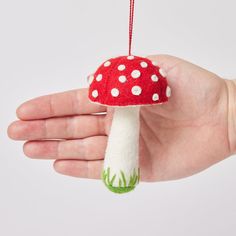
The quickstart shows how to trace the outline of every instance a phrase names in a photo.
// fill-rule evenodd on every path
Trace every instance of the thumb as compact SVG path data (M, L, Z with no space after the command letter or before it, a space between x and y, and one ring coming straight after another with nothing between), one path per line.
M183 62L187 63L184 60L173 56L167 55L161 54L163 55L150 55L146 57L151 60L156 62L159 67L163 69L167 73L178 64L182 62L183 64Z
M176 87L176 76L178 76L179 72L179 64L186 65L187 62L179 58L173 56L167 55L163 55L163 54L161 55L150 55L146 57L149 59L155 62L157 66L161 68L165 73L168 80L168 84L170 85L171 89L175 87Z

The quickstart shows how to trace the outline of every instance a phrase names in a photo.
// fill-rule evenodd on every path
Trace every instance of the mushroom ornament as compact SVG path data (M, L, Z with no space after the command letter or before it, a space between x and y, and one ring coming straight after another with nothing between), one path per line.
M139 137L140 123L139 114L141 106L161 104L167 102L171 94L171 90L167 82L165 72L153 62L146 58L131 55L127 56L121 56L116 58L112 58L103 63L94 74L89 77L89 98L92 102L115 108L106 150L102 175L102 179L108 189L116 193L125 193L133 190L138 183L140 178L139 161Z

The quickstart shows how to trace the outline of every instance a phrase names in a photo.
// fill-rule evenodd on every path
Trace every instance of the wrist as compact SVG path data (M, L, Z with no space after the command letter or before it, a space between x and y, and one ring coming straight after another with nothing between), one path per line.
M226 104L228 105L227 109L228 115L227 113L228 123L228 136L230 149L231 155L235 154L236 152L236 80L225 80L227 88L228 103Z

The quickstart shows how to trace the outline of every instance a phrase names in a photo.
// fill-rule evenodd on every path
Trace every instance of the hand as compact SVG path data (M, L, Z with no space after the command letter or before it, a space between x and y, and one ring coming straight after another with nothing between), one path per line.
M141 181L157 181L177 179L189 176L201 171L231 155L234 151L234 137L228 126L233 126L230 98L234 96L230 93L234 87L233 82L221 79L216 75L183 60L169 56L162 55L149 57L167 72L167 78L172 89L172 95L168 103L156 106L142 107L141 112L140 157ZM112 117L112 109L90 103L87 97L87 88L40 97L27 102L20 106L17 111L17 115L20 120L14 122L9 126L8 133L11 138L17 140L26 140L24 147L24 152L28 157L40 159L55 159L54 167L57 172L67 175L84 178L100 178L106 144Z

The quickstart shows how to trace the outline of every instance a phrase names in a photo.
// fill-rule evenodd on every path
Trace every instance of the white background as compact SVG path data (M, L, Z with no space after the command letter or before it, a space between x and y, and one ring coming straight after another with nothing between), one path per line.
M120 196L108 192L100 181L77 179L59 175L53 171L51 162L26 159L22 152L22 143L9 140L6 134L7 125L15 118L15 108L22 102L35 96L87 86L86 76L95 70L100 63L107 58L127 53L128 0L102 0L96 1L82 0L0 0L0 134L0 235L5 236L22 235L26 236L103 235L157 235L164 236L181 235L196 236L223 235L232 236L236 235L236 158L232 157L193 177L173 182L142 184L132 193ZM232 78L236 76L236 0L180 0L176 1L136 0L134 54L143 55L161 53L166 53L187 59L216 73L223 77Z

